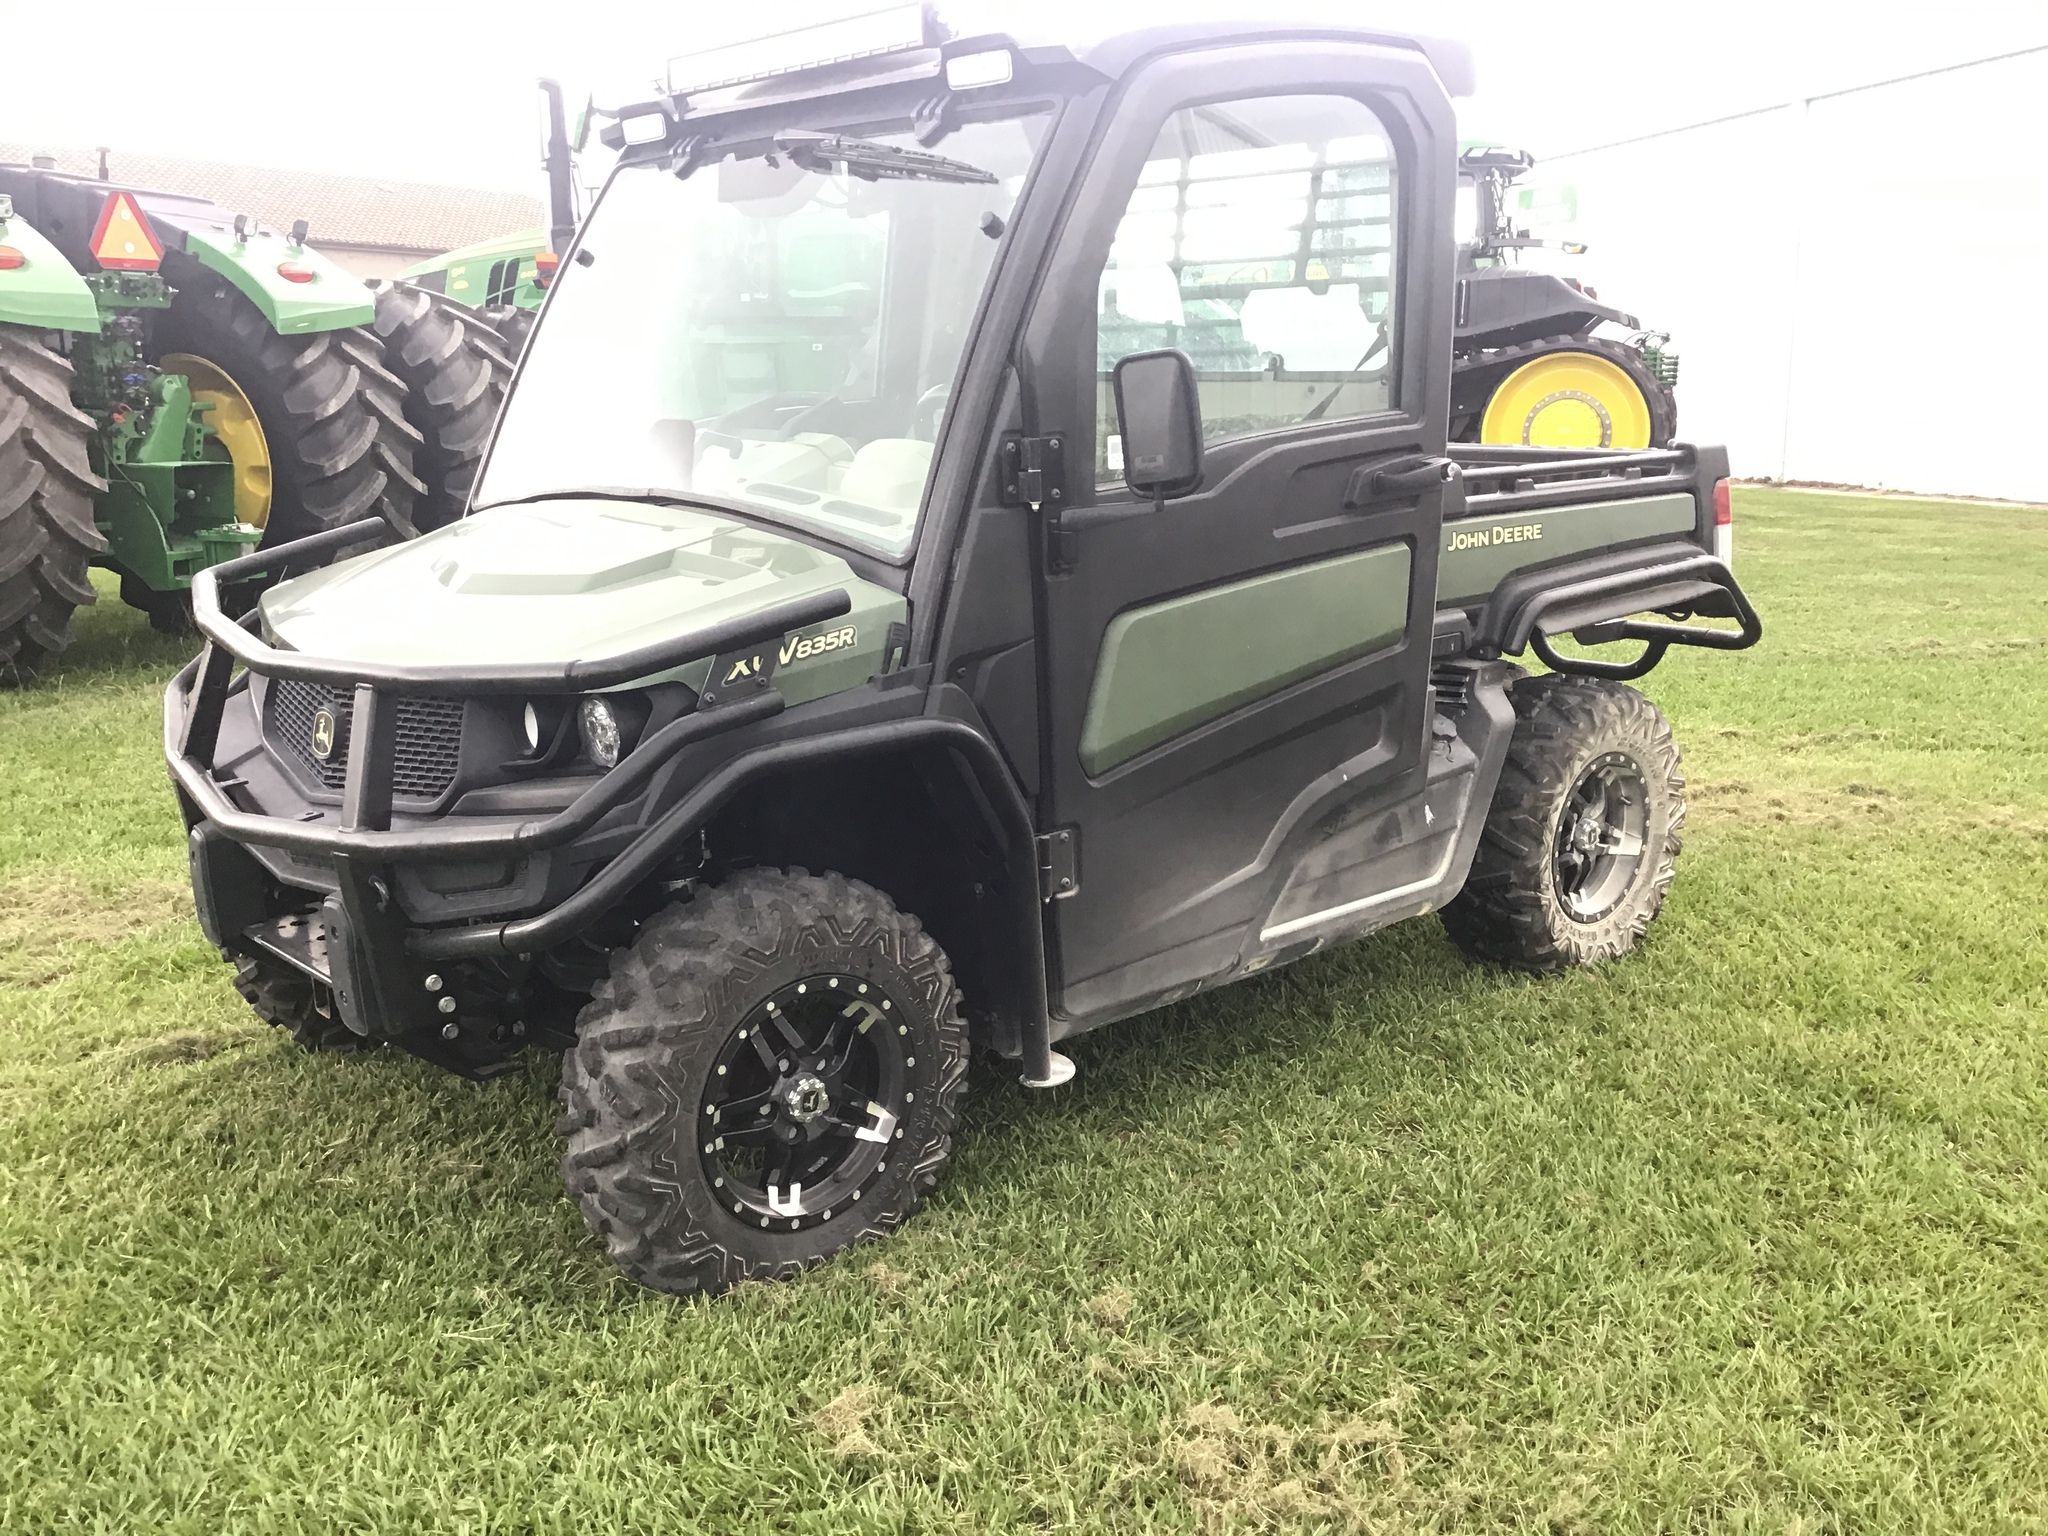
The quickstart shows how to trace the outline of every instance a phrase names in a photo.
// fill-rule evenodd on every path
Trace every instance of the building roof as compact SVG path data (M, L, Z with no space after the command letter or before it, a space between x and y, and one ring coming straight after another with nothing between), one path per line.
M545 223L538 196L376 177L281 169L152 155L114 147L109 154L110 177L116 182L209 198L233 213L247 213L281 230L300 217L308 220L314 244L376 247L428 254L503 236ZM90 176L97 172L96 150L0 140L0 162L29 163L36 154L52 155L61 171Z

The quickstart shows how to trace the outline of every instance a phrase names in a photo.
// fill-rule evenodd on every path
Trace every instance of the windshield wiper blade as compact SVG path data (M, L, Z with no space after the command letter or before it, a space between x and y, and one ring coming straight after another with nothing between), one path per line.
M575 485L495 500L472 508L472 514L508 506L525 505L554 500L596 499L707 510L725 510L721 503L685 493L656 487L613 485Z
M853 136L802 131L786 131L775 136L775 146L801 168L814 171L833 164L862 179L917 179L956 183L995 185L999 180L993 173L971 164L925 151L907 149Z

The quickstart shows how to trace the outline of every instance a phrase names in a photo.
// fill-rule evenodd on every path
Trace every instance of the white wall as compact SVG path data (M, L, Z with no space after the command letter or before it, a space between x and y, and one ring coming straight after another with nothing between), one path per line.
M1682 436L1729 444L1738 474L2048 501L2048 436L2039 425L2048 382L2048 171L2038 157L2040 115L2048 103L2048 49L1814 98L1608 147L1548 156L1538 174L1578 187L1580 234L1592 248L1579 270L1609 299L1672 334L1683 361L1679 395Z

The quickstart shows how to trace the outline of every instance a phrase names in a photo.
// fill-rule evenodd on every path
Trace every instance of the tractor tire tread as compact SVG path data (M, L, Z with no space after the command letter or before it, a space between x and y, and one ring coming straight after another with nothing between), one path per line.
M424 486L415 516L423 531L446 525L463 515L512 371L512 360L498 334L463 305L410 284L394 283L378 289L375 329L386 368L404 384L407 416L423 442L416 461Z
M207 358L233 377L255 406L271 458L274 494L262 545L270 547L375 515L408 529L423 488L413 466L421 445L405 414L404 385L381 364L380 343L366 327L291 336L278 334L257 307L227 281L182 256L166 259L166 275L177 289L171 308L160 315L154 343L159 354L177 352Z
M90 562L108 548L95 523L94 502L107 487L90 466L93 421L72 403L73 365L25 327L0 324L0 681L20 683L43 671L68 643L72 613L96 600L89 578Z

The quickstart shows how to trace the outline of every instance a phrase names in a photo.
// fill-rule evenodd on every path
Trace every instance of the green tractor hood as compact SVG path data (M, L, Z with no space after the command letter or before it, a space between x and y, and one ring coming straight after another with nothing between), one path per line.
M274 643L346 662L430 662L450 666L604 659L705 625L825 590L845 588L853 602L847 616L785 636L778 650L777 686L793 704L860 685L881 670L890 627L905 618L902 596L856 578L845 561L808 544L716 513L581 497L499 507L470 516L418 539L358 556L278 584L260 599L261 622ZM642 683L674 678L701 687L709 665L709 657Z

